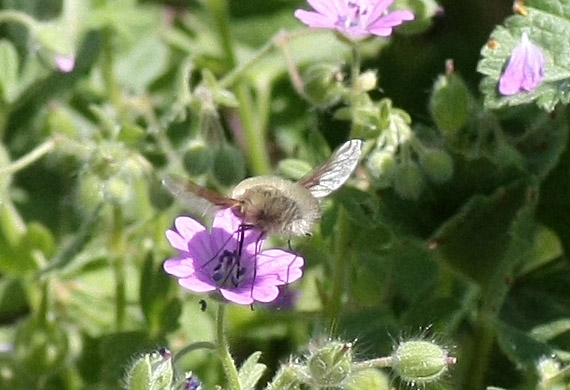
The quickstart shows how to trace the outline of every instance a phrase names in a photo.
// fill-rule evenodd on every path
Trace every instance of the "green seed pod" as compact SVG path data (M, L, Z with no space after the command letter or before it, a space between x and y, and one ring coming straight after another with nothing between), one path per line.
M386 188L392 186L397 165L393 153L386 151L376 151L370 154L366 162L366 167L373 179L373 184L379 188Z
M438 127L445 136L453 136L466 124L468 116L469 102L469 96L467 88L461 78L454 73L440 76L435 82L430 101L430 109L433 118Z
M79 179L78 194L78 203L82 209L93 209L105 200L104 193L104 180L100 179L99 176L87 171L80 175Z
M118 205L126 204L133 199L133 184L128 180L119 176L113 176L106 181L105 186L105 196L106 200L110 201Z
M174 200L173 198L158 178L154 177L151 177L148 188L149 194L149 199L152 206L157 210L161 211L166 209L171 206Z
M183 157L183 162L185 170L191 176L198 176L207 173L211 168L214 156L212 148L207 146L202 141L198 141L191 144L184 154Z
M497 163L505 167L514 167L523 170L525 169L525 160L521 153L513 146L507 142L503 140L499 140L497 143L495 155L497 160Z
M319 107L327 107L332 105L339 101L345 89L343 85L343 76L339 69L336 65L326 64L318 64L310 67L303 75L304 87L305 94L311 103Z
M382 371L373 368L369 368L355 373L349 378L344 387L344 390L390 390L390 381L388 375Z
M453 175L453 160L449 154L445 150L439 149L430 149L420 154L420 164L424 171L431 180L436 183L444 183L451 179Z
M423 175L418 164L410 160L403 163L397 166L394 181L394 189L401 197L406 199L417 200L423 191L425 183Z
M213 172L214 179L222 186L227 187L234 185L240 181L245 177L245 162L241 151L235 147L229 145L225 145L216 150L214 157Z
M422 340L401 342L392 354L393 362L393 370L405 382L417 384L425 384L439 380L446 373L450 363L454 363L454 359L450 358L446 349L430 341Z
M311 378L316 386L325 387L332 387L341 385L350 375L352 363L352 345L349 343L345 343L337 341L330 341L325 346L314 351L309 358L307 366Z

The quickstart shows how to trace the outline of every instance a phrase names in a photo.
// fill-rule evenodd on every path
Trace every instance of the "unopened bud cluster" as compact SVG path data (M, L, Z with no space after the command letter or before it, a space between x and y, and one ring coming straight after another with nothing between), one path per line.
M428 148L421 144L416 138L411 138L410 142L398 148L391 145L376 148L368 155L366 166L375 187L380 188L393 187L397 194L406 199L417 200L425 188L427 180L440 185L450 180L453 175L453 159L448 152L440 148Z
M390 381L387 374L378 368L386 368L391 367L394 374L403 382L413 385L424 385L442 380L447 372L450 365L455 364L455 358L449 356L447 349L432 341L422 340L414 340L402 342L397 345L391 355L387 357L358 362L354 360L352 344L336 340L329 340L325 342L319 342L310 347L308 355L301 361L295 361L283 366L269 386L267 390L296 390L303 386L309 386L313 388L334 388L346 390L388 390L390 386Z
M125 390L167 390L171 389L184 390L199 390L202 384L198 378L189 373L181 380L175 380L171 354L166 348L161 348L160 350L145 354L136 359L127 372L124 383Z

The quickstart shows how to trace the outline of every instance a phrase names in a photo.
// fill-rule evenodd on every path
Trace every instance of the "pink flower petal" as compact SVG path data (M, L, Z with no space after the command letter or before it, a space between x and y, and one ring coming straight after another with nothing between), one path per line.
M335 24L329 19L321 14L309 11L301 10L295 10L294 16L310 27L315 28L327 28L331 29L335 28Z
M235 215L231 209L225 209L217 213L213 221L211 239L213 248L226 248L232 250L237 248L239 233L239 229L243 229L242 225L243 223L241 219ZM261 248L264 240L259 231L255 229L246 229L243 234L244 239L242 251L248 251L253 252L255 248L254 244L258 243L258 247Z
M395 11L385 16L378 19L368 27L372 30L377 28L381 28L392 27L397 26L401 24L405 21L410 21L414 19L414 15L411 11L407 10L401 10L399 11Z
M194 274L195 270L192 264L192 262L185 258L173 258L175 259L170 259L166 261L163 265L163 269L169 274L176 277L180 278L184 278Z
M175 219L175 223L174 224L177 232L184 238L189 241L196 233L206 230L204 226L195 220L186 216L182 216Z
M384 13L393 2L393 0L380 0L373 4L371 11L369 11L368 17L368 21L371 23L384 16L385 16Z
M287 283L291 283L299 279L302 275L302 267L304 264L304 260L301 256L278 249L270 249L259 254L257 258L257 268L256 283L258 278L261 280L272 278L276 279L280 284Z
M279 295L279 289L276 285L266 284L262 284L264 285L254 286L253 295L253 299L256 301L266 303L274 301Z
M222 296L229 301L239 304L244 305L248 305L253 303L254 299L250 289L238 289L232 290L224 289L220 289Z
M187 289L197 293L210 292L216 290L216 286L210 281L204 281L199 278L194 276L195 277L190 277L179 279L179 285Z
M320 14L328 18L334 22L336 17L339 12L339 6L337 0L306 0L312 8Z
M541 83L544 75L545 61L542 51L539 47L531 43L526 32L521 35L521 40L513 50L507 66L499 80L499 92L503 95L512 95L524 91L532 91Z

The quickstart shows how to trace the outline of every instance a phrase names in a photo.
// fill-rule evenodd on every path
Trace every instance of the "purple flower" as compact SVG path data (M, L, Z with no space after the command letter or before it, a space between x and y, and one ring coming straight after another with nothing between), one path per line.
M409 21L414 19L414 14L408 10L401 10L388 13L387 8L392 4L393 0L306 0L316 12L299 9L295 11L295 16L310 27L315 28L335 29L350 38L360 38L372 35L382 36L385 37L391 35L393 27L400 25L405 21Z
M540 84L544 76L545 60L541 48L531 43L524 31L520 41L513 50L508 65L499 80L499 92L504 95L512 95L522 91L532 91Z
M276 299L280 293L278 287L298 280L302 275L303 258L295 254L279 249L260 250L264 240L262 233L254 229L248 229L244 232L241 256L238 256L238 231L242 222L229 208L219 212L215 215L212 228L210 232L200 223L189 217L182 216L175 219L175 229L166 231L166 236L170 243L180 253L177 257L167 260L164 264L164 271L177 278L181 286L197 293L210 292L218 290L224 298L235 303L246 305L255 302L270 302Z

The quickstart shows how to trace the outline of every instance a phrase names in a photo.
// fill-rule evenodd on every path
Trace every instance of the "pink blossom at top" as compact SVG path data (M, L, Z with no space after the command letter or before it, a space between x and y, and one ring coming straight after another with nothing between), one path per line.
M177 278L179 285L196 293L201 293L219 291L226 300L239 304L248 305L255 302L273 302L279 296L279 287L297 281L303 274L304 259L299 255L279 249L260 250L263 244L263 233L254 229L244 230L241 255L238 255L238 234L242 221L229 208L219 212L215 215L211 231L207 230L201 223L189 217L183 216L176 218L174 229L166 231L166 236L172 247L178 251L178 256L167 260L164 264L164 271Z
M295 16L310 27L314 28L335 29L350 38L362 38L371 35L384 36L382 37L390 36L394 27L399 25L406 21L414 20L414 14L408 10L399 10L392 12L388 12L388 7L392 4L393 0L307 0L309 4L316 12L299 9L295 11Z
M523 33L520 41L513 50L508 65L499 80L499 92L504 95L512 95L524 91L532 91L540 84L544 76L545 60L541 48L531 43L526 33Z

